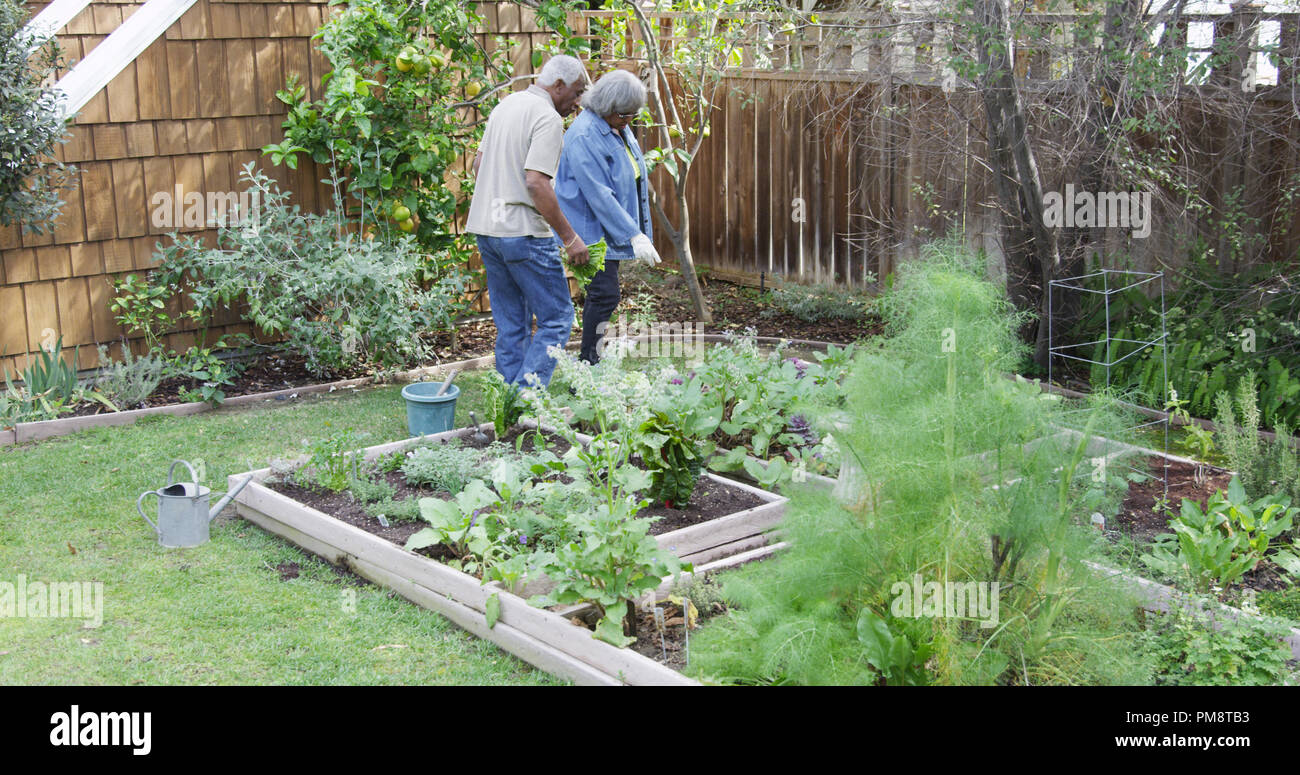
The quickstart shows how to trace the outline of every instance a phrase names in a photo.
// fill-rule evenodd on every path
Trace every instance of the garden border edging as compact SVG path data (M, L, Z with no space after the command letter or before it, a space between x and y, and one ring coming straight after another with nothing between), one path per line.
M60 436L91 428L128 425L143 417L155 415L184 416L241 407L275 399L284 396L328 393L341 389L393 382L412 382L440 371L445 374L452 369L466 370L491 365L495 361L494 354L462 361L419 367L382 378L371 376L239 396L226 399L217 407L204 402L194 402L74 417L62 418L17 424L13 429L0 431L0 447Z
M228 407L239 407L294 394L307 395L386 382L413 381L440 372L445 375L451 368L466 370L492 365L495 360L494 354L460 361L419 367L383 378L364 377L233 397L215 407L203 401L75 417L62 418L17 424L11 429L0 430L0 447L57 437L92 428L133 424L138 418L159 414L170 416L185 416L219 410ZM835 343L772 337L755 337L756 343L775 345L784 343L823 349ZM726 334L700 333L696 335L709 344L729 341ZM657 338L686 338L680 334L657 334ZM649 334L628 338L636 341L649 340ZM565 349L577 349L581 343L570 342Z
M1092 561L1085 560L1084 564L1095 571L1106 574L1113 578L1118 578L1127 583L1146 601L1143 605L1143 609L1155 612L1167 612L1172 604L1177 603L1186 606L1190 605L1189 596L1175 588L1144 577ZM1293 658L1300 659L1300 628L1292 627L1285 640L1291 651ZM1221 603L1216 603L1217 609L1236 621L1244 617L1259 618L1240 609ZM1195 606L1200 611L1204 612L1205 606Z

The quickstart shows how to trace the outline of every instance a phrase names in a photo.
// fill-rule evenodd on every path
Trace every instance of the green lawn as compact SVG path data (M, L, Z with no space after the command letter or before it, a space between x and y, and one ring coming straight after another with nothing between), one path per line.
M373 585L364 584L237 517L223 516L213 523L210 543L191 549L163 549L133 506L138 493L163 486L171 459L203 460L209 485L224 492L226 475L264 466L270 458L302 455L304 442L347 427L366 434L366 446L407 437L400 386L393 385L178 418L161 417L0 450L0 581L16 585L21 573L28 582L102 582L104 599L102 626L87 629L80 618L0 618L0 684L555 684L560 682L441 618ZM457 426L465 425L482 398L481 375L467 372L458 378ZM298 578L282 582L277 566L290 561L302 567Z

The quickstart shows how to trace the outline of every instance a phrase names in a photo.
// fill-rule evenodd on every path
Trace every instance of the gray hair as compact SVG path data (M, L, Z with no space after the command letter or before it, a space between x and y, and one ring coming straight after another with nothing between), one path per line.
M617 114L626 114L638 112L646 103L647 89L638 77L629 71L617 69L602 76L585 94L582 101L583 107L602 117L606 117Z
M567 55L557 55L550 58L541 69L537 79L538 85L545 87L550 86L559 81L563 81L567 86L580 81L584 82L588 80L586 68L577 58Z

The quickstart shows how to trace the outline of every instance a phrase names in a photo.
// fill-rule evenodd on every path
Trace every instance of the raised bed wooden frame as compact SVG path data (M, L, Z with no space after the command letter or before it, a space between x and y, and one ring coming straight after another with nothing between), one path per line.
M493 642L535 666L576 683L586 685L691 685L697 682L634 651L616 648L593 638L590 632L571 623L565 615L532 607L523 598L493 584L483 585L479 580L297 502L261 484L272 472L269 468L231 475L232 483L252 474L253 480L235 498L236 511L246 519L316 555L393 590L414 603L444 615L469 632ZM785 497L708 474L719 483L748 490L763 498L764 504L705 523L657 536L661 546L696 564L699 571L735 563L734 557L749 559L769 553L764 531L777 524L784 513ZM420 437L366 448L366 460L419 443ZM486 601L495 594L500 602L500 615L493 628L486 624ZM467 428L430 436L423 440L463 437L476 429Z

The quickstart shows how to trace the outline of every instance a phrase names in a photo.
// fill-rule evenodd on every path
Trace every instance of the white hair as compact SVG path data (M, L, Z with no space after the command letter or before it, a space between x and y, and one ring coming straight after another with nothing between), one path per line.
M567 85L587 80L587 72L581 61L570 55L557 55L550 58L541 69L537 79L538 85L545 87L550 86L558 81L562 81Z
M620 114L637 113L646 103L647 88L636 75L626 70L616 69L602 76L584 96L582 104L587 109L602 117Z

